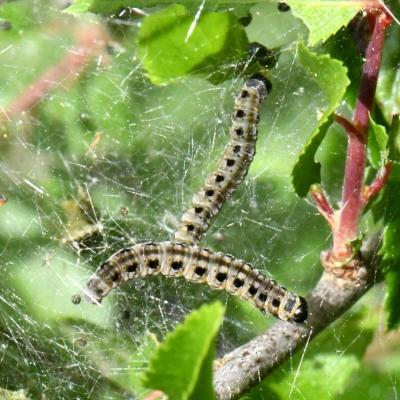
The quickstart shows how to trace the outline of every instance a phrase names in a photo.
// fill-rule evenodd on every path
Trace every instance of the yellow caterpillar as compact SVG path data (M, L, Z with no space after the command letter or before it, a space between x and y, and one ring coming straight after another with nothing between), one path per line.
M273 315L283 320L302 322L306 320L308 314L306 300L290 292L243 261L222 253L218 253L196 246L207 229L211 220L219 211L223 203L245 177L254 155L257 136L257 123L259 119L259 106L271 89L271 85L264 77L257 75L249 79L242 88L240 94L236 97L230 132L230 140L215 170L206 181L204 188L193 197L191 207L182 217L180 226L176 232L174 242L142 243L119 251L102 264L88 280L85 291L86 296L92 303L99 303L114 288L131 279L160 274L169 277L183 277L191 282L208 284L212 288L224 290L245 300L250 300L259 310Z
M205 283L213 288L226 291L231 294L240 296L242 299L251 301L261 311L271 314L283 320L302 322L307 318L307 304L303 298L290 292L243 261L222 253L217 253L197 246L174 242L166 241L155 243L151 242L139 244L119 251L110 257L105 263L100 266L87 282L85 293L86 297L93 303L99 303L113 289L130 280L151 275L161 274L167 277L182 277L193 283Z
M221 158L218 162L216 170L208 177L203 188L193 197L191 205L187 212L182 216L180 225L175 234L175 241L190 244L198 244L202 236L209 226L211 220L218 212L225 201L246 176L250 164L254 156L257 137L257 125L259 118L259 109L262 101L271 89L271 83L261 75L255 75L246 82L242 88L240 93L235 99L234 111L232 115L232 125L230 129L230 139Z

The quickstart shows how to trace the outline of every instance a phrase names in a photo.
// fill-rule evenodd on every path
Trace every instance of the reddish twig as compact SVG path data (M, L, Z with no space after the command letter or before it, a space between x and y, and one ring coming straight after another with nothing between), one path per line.
M354 124L354 123L350 121L346 118L336 113L335 117L335 121L343 127L348 135L356 137L360 139L361 140L363 140L364 136L363 132L358 129Z
M321 214L324 217L334 231L336 228L336 221L335 217L334 212L326 195L320 185L312 185L310 191L311 194L316 204L318 210Z
M389 161L381 170L369 186L364 187L363 200L365 205L367 205L369 201L377 195L384 186L389 178L391 173L393 164Z
M366 12L372 29L372 35L365 54L365 62L363 67L359 91L353 118L352 126L356 127L359 134L354 135L354 131L345 129L349 134L342 199L342 206L337 229L334 235L333 253L337 256L347 258L352 255L349 253L348 242L355 239L358 234L359 219L364 207L363 195L364 173L367 154L366 147L368 135L369 117L372 110L383 47L385 31L392 21L391 17L379 9L372 9Z
M360 217L368 201L380 191L388 179L391 169L391 164L387 165L384 170L373 182L368 188L364 187L365 168L367 156L367 148L369 121L369 117L373 107L375 94L383 48L385 31L392 22L392 18L378 2L365 10L366 18L372 32L365 53L365 61L363 66L358 96L352 121L340 115L335 116L336 122L342 126L348 135L348 143L342 196L341 209L332 217L333 212L326 210L326 202L321 195L322 191L316 192L311 191L320 212L328 221L333 231L333 250L323 253L322 258L325 269L340 275L352 276L351 271L355 272L359 265L357 258L359 227Z
M15 118L23 112L29 111L41 101L49 91L59 86L60 84L67 85L76 80L93 57L103 52L107 43L107 36L104 30L99 26L91 25L88 27L77 29L76 35L78 44L73 48L69 49L66 55L56 64L43 73L35 82L30 85L4 110L0 114L0 120L9 121Z

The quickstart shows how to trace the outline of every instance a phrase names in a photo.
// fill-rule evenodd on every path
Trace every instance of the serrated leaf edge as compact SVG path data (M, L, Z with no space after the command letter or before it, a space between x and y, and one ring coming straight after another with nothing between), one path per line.
M191 321L201 320L201 311L205 309L209 311L216 307L216 314L219 314L219 318L215 318L212 328L213 333L210 337L209 340L198 358L198 362L193 369L192 379L187 391L183 393L182 400L187 400L194 389L204 361L208 353L211 344L216 336L224 314L224 308L220 302L213 303L204 305L187 316L182 323L177 326L174 331L170 332L166 337L163 343L156 352L149 362L149 368L142 379L144 386L149 387L148 382L148 375L154 373L153 365L158 362L159 356L159 352L167 352L169 344L168 342L177 335L188 330L186 324ZM152 387L151 389L160 389Z
M317 82L318 86L325 92L328 102L336 103L332 106L329 105L318 122L318 126L316 128L310 135L302 150L296 160L291 173L292 179L292 184L298 197L304 197L308 194L303 195L298 189L294 183L295 172L300 162L307 153L307 150L319 133L322 127L332 118L334 110L340 105L340 102L329 98L329 93L322 87ZM347 67L341 61L331 57L329 54L325 54L319 55L309 50L307 46L303 42L299 41L297 47L300 62L307 73L313 76L312 71L305 65L301 61L301 52L306 51L310 55L318 59L318 61L323 62L328 61L337 64L343 71L346 75L347 82L346 80L341 97L342 99L350 82L350 81L347 75L348 71ZM314 152L313 162L317 166L321 164L317 162L316 163L314 158L316 152ZM327 126L326 132L329 128ZM313 183L319 183L318 181Z

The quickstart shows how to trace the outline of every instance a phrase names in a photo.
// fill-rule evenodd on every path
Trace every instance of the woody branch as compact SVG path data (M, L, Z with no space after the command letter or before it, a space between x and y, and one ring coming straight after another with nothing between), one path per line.
M329 223L333 232L333 246L331 251L325 253L323 259L325 270L320 280L307 298L310 313L307 324L294 324L282 321L277 322L273 327L243 346L226 355L216 364L214 380L214 386L218 400L234 400L259 383L307 342L327 327L354 304L369 288L375 284L380 261L376 256L379 243L378 237L366 238L363 242L363 246L359 254L355 255L353 244L359 233L359 223L362 212L368 201L379 192L387 181L391 168L389 163L368 188L364 186L364 172L366 161L366 150L369 115L372 110L383 47L384 33L393 20L376 2L375 6L366 10L366 20L372 31L366 51L359 92L352 121L339 116L335 119L343 126L348 136L348 144L342 198L342 208L336 212L331 207L322 189L315 186L310 190L319 210ZM356 271L354 280L342 273L331 274L340 270Z

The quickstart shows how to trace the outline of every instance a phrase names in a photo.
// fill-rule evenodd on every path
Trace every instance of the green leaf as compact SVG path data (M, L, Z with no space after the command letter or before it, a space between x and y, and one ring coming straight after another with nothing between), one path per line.
M385 309L387 313L387 328L389 331L398 328L400 325L400 303L399 299L400 287L400 271L396 270L392 270L385 274L386 292L385 305Z
M2 217L0 220L0 239L5 240L9 240L12 238L23 237L27 240L31 240L41 237L42 233L40 227L40 222L37 218L34 208L29 207L26 205L16 202L15 203L12 198L2 210Z
M392 124L391 125L388 134L388 143L389 159L392 160L396 161L400 161L400 115L398 114L393 116Z
M375 328L378 320L372 316L366 307L361 312L353 313L350 320L348 315L323 332L320 336L310 343L305 349L294 356L261 384L262 395L258 397L257 395L253 396L254 390L248 399L287 399L298 400L302 399L313 400L331 400L338 399L348 383L360 367L366 350L373 338Z
M28 31L31 33L38 29L38 20L43 23L49 11L49 7L35 4L35 7L32 7L32 2L22 1L16 1L12 2L0 2L0 19L4 22L9 22L9 29L1 30L0 40L8 41L11 39L26 39L26 35Z
M341 357L334 353L321 353L303 362L300 367L301 374L295 383L294 392L298 394L293 396L293 399L299 398L300 393L308 399L334 399L336 394L344 387L351 374L356 370L359 365L359 360L353 354L347 354ZM293 373L285 379L287 385L277 384L271 384L277 393L281 394L281 398L286 398L287 389L294 377Z
M297 41L299 37L306 38L308 33L306 28L300 20L294 17L292 13L288 12L279 12L276 2L260 2L250 9L252 20L250 24L246 29L247 34L250 42L257 42L265 46L270 49L274 49L282 47L286 49L291 44ZM268 25L268 29L264 28Z
M172 5L176 3L176 0L112 0L114 1L106 0L75 0L65 11L69 13L78 14L89 12L103 14L111 14L124 7L139 7L146 8ZM233 5L235 9L234 12L246 6L254 3L254 0L217 0L219 1L207 2L203 6L206 11L210 9L214 10L219 8L226 9L228 4ZM187 0L179 2L198 11L200 3L196 0Z
M385 230L383 238L382 253L384 260L389 267L395 267L395 265L400 258L400 246L398 245L399 241L400 227L400 222L392 220L387 226ZM388 187L389 190L394 188ZM396 165L396 166L398 170L398 165ZM394 213L398 215L398 212ZM395 192L398 193L398 191Z
M150 362L149 369L144 378L144 385L149 388L161 390L173 400L196 399L214 399L212 383L212 362L215 351L215 339L224 314L224 308L219 302L209 305L204 305L198 310L191 313L182 324L166 337L165 341L158 349L155 355Z
M385 225L385 229L383 239L383 243L381 249L381 254L386 261L392 261L395 265L400 257L400 246L398 246L400 235L400 205L398 201L400 193L400 164L397 162L393 162L392 171L388 181L383 192L382 199L378 202L374 208L374 213L377 218L382 218Z
M309 29L310 33L308 41L309 45L314 46L320 42L323 42L338 31L343 27L346 26L363 6L362 2L337 1L321 0L310 1L298 0L288 0L287 3L291 6L293 14L304 22Z
M324 92L328 101L328 107L321 119L325 118L337 108L349 83L347 76L347 69L339 60L331 59L329 55L318 55L310 51L304 44L300 43L298 47L299 55L299 59L305 69L309 75L313 76L317 83Z
M248 42L244 31L233 14L227 13L204 13L197 22L184 6L176 4L146 17L138 34L139 54L149 78L153 83L160 84L170 81L190 73L203 75L214 82L219 82L230 73L229 69L222 72L215 72L220 70L219 66L236 60L244 55L247 49Z
M384 115L387 122L390 123L394 115L400 113L400 69L398 68L400 60L400 49L399 45L400 39L400 28L395 22L390 29L390 33L385 41L385 45L381 65L376 95L377 101Z
M65 11L65 12L73 14L79 14L91 11L91 8L94 2L93 0L75 0Z
M101 307L91 304L83 299L79 305L73 304L70 298L75 294L81 292L82 284L87 278L88 274L81 269L76 268L76 259L60 250L48 249L45 254L33 256L20 262L12 272L9 277L11 285L16 288L17 294L24 299L24 303L29 305L30 314L35 316L35 318L47 324L59 325L69 319L83 320L99 326L106 326L110 324L109 315L112 310L112 304L109 299L103 303Z
M124 328L116 330L114 325L109 328L96 330L96 334L101 340L89 340L81 347L80 351L94 367L100 371L104 378L115 386L120 387L131 393L143 393L147 391L143 386L141 380L148 364L148 360L156 350L159 344L154 334L137 330L134 332L141 341L132 340L132 335L127 332ZM67 333L74 338L79 347L80 334L76 330L76 325L82 325L83 322L72 318L64 328Z
M148 365L148 361L155 353L159 347L159 343L156 335L150 332L147 332L142 334L143 335L141 339L140 346L135 345L136 348L135 351L129 352L130 362L126 369L128 371L129 379L126 388L131 390L133 389L136 393L147 390L143 385L143 377L147 370ZM131 338L126 337L126 341L131 341Z
M400 205L398 201L400 194L400 163L394 162L390 178L383 191L382 197L373 210L375 216L383 217L383 221L385 225L380 252L382 257L386 283L386 294L385 309L387 313L387 328L391 330L400 326L400 292L398 289L400 281Z
M47 70L56 64L65 54L65 46L70 46L70 40L66 37L65 33L58 35L47 35L43 33L42 28L47 21L40 18L47 18L50 7L46 7L42 4L32 6L32 2L22 1L15 1L15 2L4 4L0 3L0 17L3 17L11 23L11 29L6 31L0 31L0 40L2 51L0 51L0 85L2 89L0 101L3 109L11 106L19 97L27 87L32 84ZM20 65L23 65L26 61L28 53L30 68L22 73L18 69Z
M368 157L370 162L373 167L377 169L383 166L387 159L388 135L384 126L375 123L370 116L370 124L368 136Z
M314 161L315 154L333 120L330 116L339 105L344 95L349 82L346 74L347 70L340 61L331 58L327 55L318 55L309 51L301 42L298 47L299 59L308 74L313 77L325 95L327 102L326 110L320 111L319 125L312 134L297 160L292 172L292 182L296 192L301 197L306 196L311 185L320 182L320 164Z
M340 396L340 400L365 400L365 398L378 399L390 399L395 391L398 394L399 386L398 382L394 383L393 376L400 377L400 370L398 364L399 357L398 348L395 349L390 346L386 346L385 339L379 339L379 341L371 346L372 361L365 360L360 368L351 378L348 382L344 391Z
M145 7L158 6L161 4L171 4L175 1L167 0L162 1L150 0L138 0L133 2L132 0L112 0L114 1L106 0L74 0L72 4L65 10L67 13L76 14L80 14L88 12L96 13L101 14L111 14L123 7Z
M319 183L321 180L321 163L314 161L315 154L319 147L333 121L333 117L331 116L321 125L320 125L310 138L303 151L300 155L292 171L292 182L299 197L305 197L308 193L310 186L314 183Z

